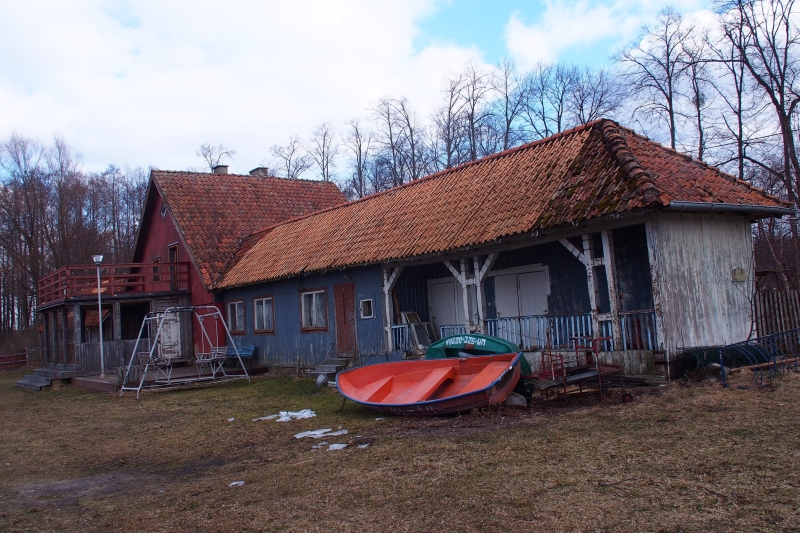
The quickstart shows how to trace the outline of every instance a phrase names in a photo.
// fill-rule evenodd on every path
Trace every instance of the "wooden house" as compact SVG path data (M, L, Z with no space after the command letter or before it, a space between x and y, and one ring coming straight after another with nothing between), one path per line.
M349 203L334 184L256 176L153 171L132 263L103 269L104 320L109 320L106 367L116 366L129 356L143 314L172 305L213 303L222 309L236 345L255 347L252 365L313 367L331 358L345 358L355 366L400 357L422 339L476 330L514 341L530 353L546 348L569 349L575 337L609 337L602 347L635 374L666 364L685 347L734 343L752 335L753 258L751 224L754 220L794 213L792 206L688 156L668 149L608 120L601 120ZM97 346L87 325L96 319L96 290L86 283L94 267L66 267L41 280L39 312L43 312L48 363L74 365L75 370L98 368ZM178 323L169 335L189 357L197 348L197 333Z
M429 337L476 330L515 341L526 350L568 349L576 336L609 336L604 347L635 373L665 363L685 347L726 344L746 339L752 332L753 261L751 223L757 219L794 213L789 205L688 156L668 149L608 120L600 120L542 140L456 167L369 197L266 228L248 237L214 287L231 309L244 311L233 333L243 345L256 345L260 364L313 367L327 358L350 358L355 365L376 362L413 347L414 328L426 329Z
M264 227L346 202L346 198L335 185L318 181L282 179L266 175L260 167L247 175L228 174L226 166L219 166L211 173L152 171L131 263L100 265L105 368L114 368L128 361L145 314L175 306L215 304L218 298L213 288L244 237ZM44 319L45 361L62 377L99 369L98 314L96 266L64 266L40 280L38 311ZM190 323L177 319L166 323L162 345L187 359L201 342L199 331L193 331Z

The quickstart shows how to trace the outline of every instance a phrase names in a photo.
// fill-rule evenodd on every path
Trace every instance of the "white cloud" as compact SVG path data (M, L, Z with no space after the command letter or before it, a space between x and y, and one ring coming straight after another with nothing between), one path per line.
M567 2L547 0L545 12L540 19L527 25L518 13L513 15L506 26L505 32L506 44L511 55L522 68L529 68L538 62L554 62L570 47L589 49L602 43L608 48L602 52L609 56L618 48L635 38L645 24L650 23L664 6L663 1L651 0L625 0L590 2L584 0ZM683 0L671 4L679 11L692 13L698 10L700 5L707 3L700 0Z
M469 59L481 60L479 50L435 44L419 51L413 49L418 20L435 10L434 0L376 1L371 0L266 2L162 1L5 2L0 23L0 139L13 132L46 139L57 132L82 151L88 168L99 169L110 163L155 166L176 170L199 164L193 153L202 142L226 144L238 151L231 170L244 173L268 156L269 145L285 142L292 134L308 135L323 120L338 125L351 118L365 115L367 106L381 96L407 96L420 114L430 113L438 99L446 70L460 67Z

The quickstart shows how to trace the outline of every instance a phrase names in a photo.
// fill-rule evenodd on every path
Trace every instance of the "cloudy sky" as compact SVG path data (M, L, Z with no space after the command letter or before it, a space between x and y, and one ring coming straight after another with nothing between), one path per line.
M418 112L426 116L437 106L444 78L470 61L489 66L508 56L524 69L540 61L566 61L597 66L609 63L609 56L636 36L642 25L649 22L666 3L648 0L545 1L477 0L322 0L318 1L104 0L0 0L0 140L15 132L47 142L58 133L82 154L85 170L101 170L110 164L179 169L201 165L194 152L201 143L225 144L237 152L230 171L244 174L269 157L269 147L294 135L308 136L318 124L328 121L342 130L345 120L364 116L380 96L407 97ZM702 13L710 3L705 0L677 0L672 4L683 13Z

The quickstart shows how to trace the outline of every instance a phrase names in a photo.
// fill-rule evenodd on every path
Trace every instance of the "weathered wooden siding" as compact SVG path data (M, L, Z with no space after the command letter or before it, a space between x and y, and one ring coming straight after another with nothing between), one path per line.
M750 299L753 287L752 235L749 219L745 216L662 212L653 214L647 225L647 234L653 281L655 306L663 333L659 340L668 354L673 354L686 347L719 345L743 341L749 336L752 322ZM737 267L745 270L747 282L733 282L733 270Z
M126 366L129 362L136 340L126 340L122 341L115 341L103 342L104 362L106 373L113 374L117 366ZM84 343L75 345L75 364L77 370L100 370L100 347L98 342L92 343ZM149 347L149 342L144 345L140 345L140 351L146 351Z
M192 261L183 243L171 213L167 212L163 218L160 212L164 203L156 187L152 185L149 190L148 204L146 212L149 216L148 220L143 221L141 232L139 236L140 247L132 258L132 262L150 263L157 259L163 263L169 262L169 248L177 243L177 261ZM190 305L214 305L214 295L205 288L196 265L192 264L188 270L190 297ZM197 352L202 342L202 338L199 332L194 332L193 343ZM220 335L224 335L224 330L220 330Z
M290 366L299 364L305 369L322 363L326 356L335 357L336 328L334 294L334 285L342 283L354 283L356 302L356 332L359 357L373 356L384 352L383 308L382 299L382 272L380 266L372 266L307 276L227 290L224 294L224 300L245 299L245 333L233 336L237 345L256 345L256 354L253 364L257 366L281 365ZM300 293L305 290L324 286L327 297L327 331L301 332ZM271 294L274 299L275 321L275 333L254 334L254 316L253 299ZM364 299L373 299L373 318L364 319L360 317L360 302Z

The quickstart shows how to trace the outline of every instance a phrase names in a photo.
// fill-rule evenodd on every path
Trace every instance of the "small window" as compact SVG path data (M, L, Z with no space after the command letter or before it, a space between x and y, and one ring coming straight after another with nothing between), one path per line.
M273 297L263 297L254 300L254 328L256 332L274 332L274 320Z
M244 330L245 316L244 303L242 300L228 302L228 327L231 332L243 332Z
M302 329L311 330L319 330L326 329L327 325L326 320L326 297L324 289L302 292L301 295L301 321Z
M372 299L365 299L361 301L360 307L361 319L374 318L373 309L373 303Z
M167 213L167 209L166 204L163 204L162 202L162 206L160 211L160 215L163 219L165 217Z

